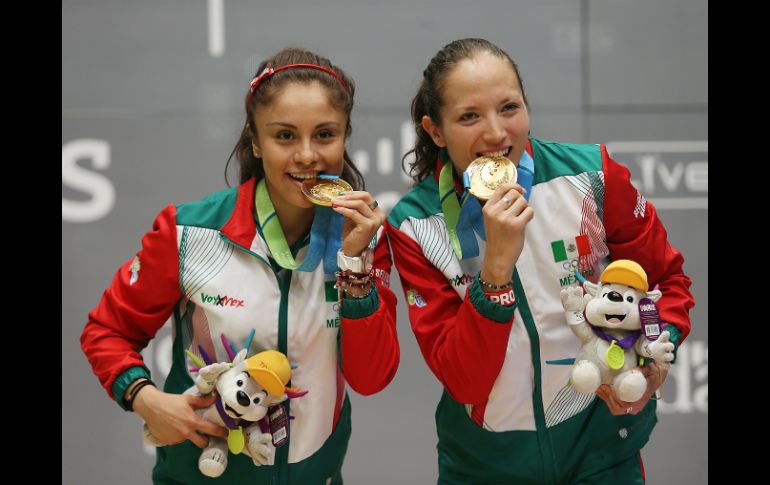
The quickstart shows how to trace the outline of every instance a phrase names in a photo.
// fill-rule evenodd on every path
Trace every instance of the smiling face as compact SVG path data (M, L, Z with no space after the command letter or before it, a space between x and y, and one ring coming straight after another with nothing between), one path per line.
M598 294L587 303L585 311L587 320L593 325L610 329L635 330L640 328L639 301L647 296L646 293L622 284L609 283L601 285Z
M285 208L312 208L313 204L302 195L301 188L303 179L314 178L319 172L340 175L343 169L345 145L345 132L348 120L346 113L336 108L330 103L328 90L317 81L303 84L295 83L286 85L280 92L276 93L270 104L257 111L254 120L257 136L253 143L255 150L262 158L268 192L275 208L280 212Z
M472 161L482 155L502 155L517 163L525 148L529 130L529 119L520 82L509 61L486 51L480 51L473 57L460 61L445 78L441 92L440 120L433 120L425 115L422 121L423 127L430 135L436 145L447 148L450 156L459 172L464 171Z
M264 417L273 400L268 395L263 388L252 379L242 364L229 370L221 375L218 380L216 386L217 391L221 398L223 407L228 415L234 419L243 419L249 421L258 421Z

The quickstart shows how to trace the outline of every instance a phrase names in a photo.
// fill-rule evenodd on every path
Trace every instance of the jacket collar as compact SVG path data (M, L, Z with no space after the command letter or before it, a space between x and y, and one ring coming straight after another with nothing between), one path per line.
M253 177L238 187L235 205L229 219L220 229L220 233L234 243L250 251L267 260L272 257L270 250L258 226L256 207L255 193L257 184L256 179ZM309 235L298 243L300 248L306 246L309 240Z
M256 180L253 177L238 187L235 206L228 221L220 228L220 232L230 240L238 245L251 250L257 254L264 255L268 254L267 248L266 244L259 234L257 227L255 201Z

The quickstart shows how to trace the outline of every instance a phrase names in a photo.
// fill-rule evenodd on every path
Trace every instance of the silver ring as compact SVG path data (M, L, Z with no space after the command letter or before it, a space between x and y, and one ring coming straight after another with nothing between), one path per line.
M506 206L507 207L509 207L511 204L512 203L508 198L504 196L501 200Z
M378 203L376 199L370 204L369 203L369 208L372 210L376 209L378 207Z

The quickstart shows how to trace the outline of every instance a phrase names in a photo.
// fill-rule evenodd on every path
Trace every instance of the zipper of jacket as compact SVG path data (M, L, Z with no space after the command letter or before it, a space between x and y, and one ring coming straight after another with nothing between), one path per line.
M261 256L246 248L236 243L220 232L220 236L222 240L239 250L256 258L264 263L270 268L274 275L280 290L280 295L278 326L278 350L287 356L288 337L288 299L292 275L292 270L285 270L285 274L281 278L275 268L266 260ZM284 485L289 483L288 456L291 443L291 434L289 434L288 442L284 445L276 450L272 481L270 482L278 484ZM290 406L289 399L282 404L287 417L290 416Z
M513 275L515 296L518 303L518 310L521 316L530 341L530 346L534 377L534 387L532 397L537 436L539 442L545 482L549 484L556 483L557 472L556 467L556 462L549 432L546 425L542 389L542 373L540 355L539 335L524 291L522 281L516 268Z

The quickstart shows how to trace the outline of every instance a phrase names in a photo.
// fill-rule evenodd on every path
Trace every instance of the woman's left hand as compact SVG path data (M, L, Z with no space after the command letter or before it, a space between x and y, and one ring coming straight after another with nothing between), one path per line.
M345 255L352 257L358 257L369 244L385 220L385 214L378 206L376 201L371 194L365 191L351 191L332 200L332 209L344 217L342 240L342 248Z
M632 403L626 402L619 399L616 392L613 387L607 384L603 384L597 389L596 393L607 405L612 415L635 415L641 412L656 390L662 386L668 373L668 366L659 364L653 363L638 368L647 380L647 389L641 399Z

